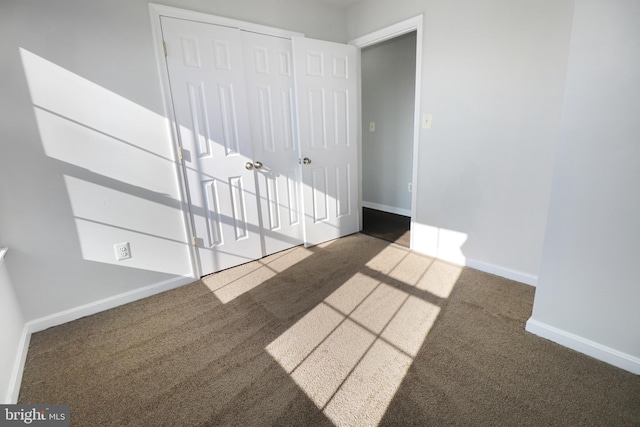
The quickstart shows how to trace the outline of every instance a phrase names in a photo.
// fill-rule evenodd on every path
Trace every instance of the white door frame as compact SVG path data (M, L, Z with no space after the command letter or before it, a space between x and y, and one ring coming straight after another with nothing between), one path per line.
M161 86L161 92L164 109L164 114L167 119L167 126L173 142L173 157L179 182L182 209L185 228L185 239L189 248L192 273L192 277L196 279L200 278L202 273L198 257L197 249L192 243L195 236L190 210L190 202L186 179L186 171L180 156L180 141L177 129L169 81L169 77L165 59L160 16L189 20L235 28L273 36L286 38L290 39L295 36L304 37L304 34L222 17L173 7L150 3L149 7L153 40Z
M414 113L413 142L412 200L411 213L411 230L415 231L415 224L418 187L417 182L418 160L420 130L421 94L423 23L424 19L422 14L405 20L350 41L349 43L361 49L405 34L416 30L416 63ZM361 91L358 100L360 163L361 165L362 129L362 120ZM410 232L410 249L414 249L414 243L415 232ZM360 167L360 196L362 193L362 167ZM361 74L360 63L357 71ZM363 203L360 199L360 208Z

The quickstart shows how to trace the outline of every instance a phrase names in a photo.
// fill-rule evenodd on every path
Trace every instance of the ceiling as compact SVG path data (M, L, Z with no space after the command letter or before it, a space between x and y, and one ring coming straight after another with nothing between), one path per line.
M342 8L346 8L361 0L313 0L314 2L327 4L329 5L336 6Z

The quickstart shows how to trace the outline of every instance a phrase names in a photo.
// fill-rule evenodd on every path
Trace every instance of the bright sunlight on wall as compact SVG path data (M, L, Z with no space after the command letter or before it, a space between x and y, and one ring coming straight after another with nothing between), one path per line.
M90 261L177 275L190 275L191 268L184 229L180 227L167 228L166 224L183 224L182 206L175 180L164 178L175 173L175 165L167 137L167 122L165 118L24 49L20 49L23 64L44 150L47 156L69 165L75 176L63 175L72 210L83 258ZM113 245L123 241L130 242L132 258L116 262Z

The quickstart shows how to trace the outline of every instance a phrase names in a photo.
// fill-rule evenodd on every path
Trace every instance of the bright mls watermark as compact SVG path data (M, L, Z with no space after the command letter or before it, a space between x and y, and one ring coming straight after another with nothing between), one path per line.
M0 427L11 426L36 426L69 427L69 405L40 405L17 404L13 405L0 405Z

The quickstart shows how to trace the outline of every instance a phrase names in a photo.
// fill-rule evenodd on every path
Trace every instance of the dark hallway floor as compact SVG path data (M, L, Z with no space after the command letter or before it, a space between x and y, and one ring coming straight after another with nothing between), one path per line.
M410 217L389 213L373 209L363 207L363 226L362 233L409 248L410 244Z

